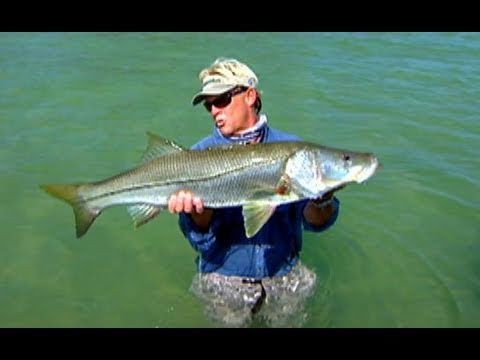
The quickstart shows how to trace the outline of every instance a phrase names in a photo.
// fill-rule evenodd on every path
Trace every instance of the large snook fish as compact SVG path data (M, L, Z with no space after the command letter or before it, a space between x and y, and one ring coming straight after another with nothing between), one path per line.
M168 140L147 132L149 139L149 145L144 156L144 161L140 166L101 181L81 184L58 184L40 185L46 192L69 203L73 208L76 224L76 234L78 238L86 233L94 220L104 209L114 205L126 205L137 227L154 218L162 208L166 208L169 196L180 189L188 189L203 199L204 207L217 208L243 206L244 225L247 237L253 237L268 220L278 205L297 201L308 198L314 199L329 191L353 182L362 183L374 174L379 164L377 158L372 154L340 150L305 142L283 142L248 145L238 145L215 147L204 150L188 150Z

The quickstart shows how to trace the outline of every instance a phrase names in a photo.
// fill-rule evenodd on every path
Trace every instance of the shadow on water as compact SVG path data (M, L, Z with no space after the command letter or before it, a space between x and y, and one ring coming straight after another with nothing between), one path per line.
M368 238L360 231L347 233L343 228L332 230L322 240L309 236L304 256L305 262L314 264L318 279L317 291L308 308L308 320L305 326L326 327L450 327L461 326L461 311L454 292L445 279L445 275L419 250L410 248L397 233L388 229L382 224L370 224Z
M416 307L415 313L421 309L426 310L420 316L416 317L412 316L411 323L404 320L403 314L399 311L397 321L396 319L397 326L405 326L409 327L414 326L431 326L431 324L436 324L441 327L455 327L460 324L461 314L455 295L444 279L445 275L420 251L411 248L402 242L398 235L392 232L384 231L390 240L391 239L392 250L397 254L399 261L393 264L399 269L399 275L412 281L412 289L411 293L405 293L405 303L402 308L408 312L412 311L411 307Z

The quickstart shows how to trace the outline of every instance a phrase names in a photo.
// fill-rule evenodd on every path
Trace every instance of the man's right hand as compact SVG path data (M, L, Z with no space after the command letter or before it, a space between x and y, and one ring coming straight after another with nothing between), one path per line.
M171 213L176 213L183 212L190 213L194 212L198 214L202 214L204 210L203 203L202 199L198 197L194 196L192 192L188 190L179 190L179 191L171 195L168 201L168 208Z
M179 213L181 212L190 213L193 220L197 225L200 228L205 231L208 229L213 215L213 210L204 208L202 199L196 196L189 190L179 190L179 191L171 195L168 201L168 208L171 213Z

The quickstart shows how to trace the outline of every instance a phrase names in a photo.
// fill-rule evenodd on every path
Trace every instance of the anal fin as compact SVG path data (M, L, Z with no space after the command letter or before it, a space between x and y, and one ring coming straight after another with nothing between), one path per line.
M132 218L133 218L135 227L138 227L146 223L155 217L161 212L161 208L153 205L147 204L140 204L136 205L132 205L127 207L127 209Z

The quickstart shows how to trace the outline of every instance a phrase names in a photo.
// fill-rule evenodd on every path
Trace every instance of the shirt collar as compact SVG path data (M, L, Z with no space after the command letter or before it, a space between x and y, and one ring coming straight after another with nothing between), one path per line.
M265 139L265 135L268 128L268 120L266 114L260 114L259 119L255 125L250 128L243 131L240 135L228 136L223 135L218 128L215 127L215 135L218 136L224 140L229 143L248 144L254 142L261 142Z

